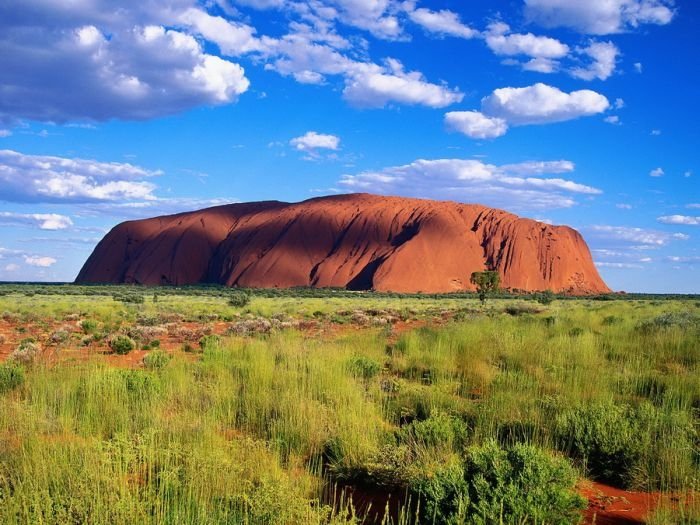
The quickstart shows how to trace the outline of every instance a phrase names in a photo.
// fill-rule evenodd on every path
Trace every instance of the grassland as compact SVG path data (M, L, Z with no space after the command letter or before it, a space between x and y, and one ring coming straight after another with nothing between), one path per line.
M655 494L660 504L648 518L651 523L700 523L700 304L695 300L558 300L546 305L527 299L492 299L484 307L473 297L400 297L365 294L260 294L243 307L230 306L222 290L181 293L101 288L105 296L70 287L48 296L41 287L0 287L0 426L0 523L189 524L242 523L577 523L587 503L578 495L589 480ZM118 333L133 339L135 350L116 356L108 344ZM111 298L126 293L146 296L143 304Z

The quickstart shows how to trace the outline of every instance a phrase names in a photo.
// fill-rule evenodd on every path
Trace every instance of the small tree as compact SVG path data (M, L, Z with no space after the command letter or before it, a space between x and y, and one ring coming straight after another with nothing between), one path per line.
M484 304L488 294L496 292L499 288L500 281L500 277L497 271L489 270L484 271L474 272L471 275L470 280L471 284L475 285L480 301Z

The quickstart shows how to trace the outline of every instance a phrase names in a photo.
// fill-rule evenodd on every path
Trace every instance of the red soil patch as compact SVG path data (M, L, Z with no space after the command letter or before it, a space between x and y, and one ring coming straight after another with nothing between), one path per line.
M580 493L589 500L589 505L584 514L586 524L607 525L620 525L643 524L648 516L656 509L662 497L660 493L654 492L641 492L629 491L594 482L587 482L580 486Z

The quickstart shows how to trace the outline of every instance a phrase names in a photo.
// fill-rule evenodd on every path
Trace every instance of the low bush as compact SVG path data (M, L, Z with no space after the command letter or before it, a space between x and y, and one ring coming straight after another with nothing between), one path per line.
M669 411L645 402L637 406L607 402L596 402L562 411L555 419L555 433L560 449L579 460L593 478L624 488L670 488L681 487L696 475L696 464L699 459L697 446L700 436L691 416L681 411Z
M362 356L357 356L352 358L348 365L350 371L354 376L365 380L369 380L378 375L382 368L382 365L378 362L372 359Z
M228 296L228 305L234 307L238 308L242 308L248 305L250 301L250 295L244 292L234 292Z
M539 303L544 305L548 305L552 303L555 297L554 293L550 290L546 290L542 292L535 293L533 297Z
M39 356L41 352L41 345L32 338L26 338L22 340L9 357L9 360L24 364L32 364Z
M534 314L541 313L543 310L539 307L534 305L528 304L516 304L514 305L510 305L505 307L504 312L512 316L519 316L529 314Z
M166 367L171 360L172 356L166 352L161 350L154 350L149 353L144 357L143 362L145 367L152 370L158 370Z
M0 394L3 394L20 386L24 383L25 377L23 368L16 363L9 362L9 363L0 364Z
M109 340L109 346L111 350L115 353L120 355L127 354L135 348L135 344L133 340L129 337L125 335L116 335Z
M489 441L482 445L470 447L466 452L464 462L464 474L467 486L467 506L468 523L483 525L495 523L543 523L558 524L579 523L581 510L586 506L585 500L574 491L577 475L574 469L566 459L552 455L544 450L530 444L516 444L509 448L502 448L494 441Z
M211 333L210 335L206 335L202 337L199 341L199 346L202 350L206 350L210 348L215 348L220 345L221 341L220 337Z
M94 333L98 330L98 325L97 321L90 319L86 319L80 322L80 326L84 334L89 335Z

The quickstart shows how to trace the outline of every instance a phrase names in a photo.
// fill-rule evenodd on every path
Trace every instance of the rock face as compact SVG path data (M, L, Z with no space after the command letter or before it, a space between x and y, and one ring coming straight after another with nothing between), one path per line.
M264 202L225 205L194 212L122 223L111 230L97 246L77 277L77 283L135 283L149 285L212 283L243 287L344 287L350 289L407 292L446 292L475 289L469 282L470 273L492 267L500 272L502 287L529 291L546 290L575 294L606 293L610 291L597 272L586 243L578 232L566 226L552 226L480 205L360 194L351 194L312 199L300 203Z

